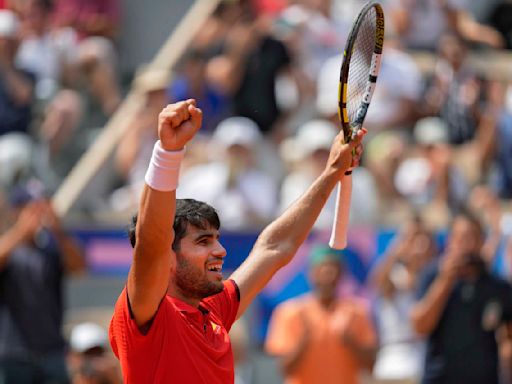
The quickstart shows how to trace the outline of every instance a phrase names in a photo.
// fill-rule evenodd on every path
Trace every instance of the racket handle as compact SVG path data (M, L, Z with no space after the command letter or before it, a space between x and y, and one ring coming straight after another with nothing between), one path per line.
M346 175L338 182L337 199L335 209L335 214L329 245L331 248L340 250L346 248L347 244L347 236L349 221L352 187L352 175Z

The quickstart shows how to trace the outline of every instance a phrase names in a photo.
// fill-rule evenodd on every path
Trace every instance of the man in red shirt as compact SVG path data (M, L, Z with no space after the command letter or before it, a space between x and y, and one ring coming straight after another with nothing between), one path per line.
M202 121L202 111L196 107L195 100L188 100L167 106L159 115L158 135L160 140L156 143L146 177L138 215L135 219L130 239L134 248L134 259L129 272L127 284L117 301L110 327L110 341L115 354L120 360L125 383L234 383L233 357L228 333L233 322L241 316L250 303L276 272L291 260L307 235L335 185L348 168L357 165L361 150L360 143L367 130L362 130L353 142L344 145L342 133L334 140L325 170L302 197L261 233L249 256L227 281L222 281L222 265L226 252L219 240L220 222L215 210L207 204L193 200L176 200L176 189L180 162L186 145L200 128ZM351 155L355 148L356 156Z

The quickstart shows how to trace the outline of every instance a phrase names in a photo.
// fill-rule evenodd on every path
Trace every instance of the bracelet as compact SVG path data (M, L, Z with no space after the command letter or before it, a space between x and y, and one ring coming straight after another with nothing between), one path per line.
M161 145L160 141L157 141L154 146L150 163L145 176L145 181L147 185L156 190L166 192L176 190L178 185L180 165L185 153L185 149L177 151L166 151Z

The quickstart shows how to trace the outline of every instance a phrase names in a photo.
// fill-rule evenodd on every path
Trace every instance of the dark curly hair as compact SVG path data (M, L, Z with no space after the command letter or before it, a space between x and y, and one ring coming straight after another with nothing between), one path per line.
M220 227L220 220L216 211L214 208L207 204L193 199L176 199L176 210L173 227L175 235L172 247L175 251L180 249L180 241L185 235L189 224L200 229L205 229L212 227L218 230ZM132 218L128 230L128 234L131 245L135 248L136 240L136 229L138 214L135 214Z

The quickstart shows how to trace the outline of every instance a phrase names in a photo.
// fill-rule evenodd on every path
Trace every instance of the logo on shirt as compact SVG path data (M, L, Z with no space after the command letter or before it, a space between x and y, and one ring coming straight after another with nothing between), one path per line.
M216 334L220 334L221 332L221 326L217 324L213 323L215 322L210 321L210 323L212 327L213 333Z

